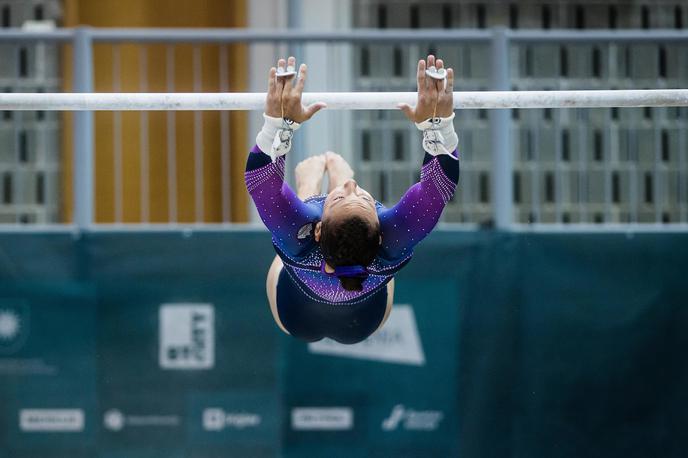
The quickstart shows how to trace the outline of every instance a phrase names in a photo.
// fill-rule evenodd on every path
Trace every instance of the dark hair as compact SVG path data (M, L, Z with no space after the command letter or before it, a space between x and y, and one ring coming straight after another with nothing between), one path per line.
M342 221L332 221L328 219L322 221L320 240L320 247L325 260L332 267L360 265L366 267L375 259L379 246L380 231L379 224L371 225L363 219L357 216L352 216ZM349 291L362 291L362 278L339 277L342 287Z

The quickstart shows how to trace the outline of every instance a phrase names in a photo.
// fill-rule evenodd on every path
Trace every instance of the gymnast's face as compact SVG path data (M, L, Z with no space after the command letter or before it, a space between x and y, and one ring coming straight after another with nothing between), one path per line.
M322 217L324 219L331 219L335 221L354 215L359 217L370 223L371 227L379 224L375 203L375 199L366 191L358 186L354 179L349 179L341 185L333 189L328 195L325 200Z

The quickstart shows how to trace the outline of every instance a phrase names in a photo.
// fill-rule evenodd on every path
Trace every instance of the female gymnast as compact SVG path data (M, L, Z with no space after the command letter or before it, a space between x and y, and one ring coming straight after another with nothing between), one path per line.
M285 332L306 341L315 341L328 337L347 345L364 340L382 326L390 313L393 301L394 283L393 276L410 261L414 248L435 226L445 205L453 195L459 178L458 139L453 127L453 70L444 68L443 60L430 56L418 62L417 74L418 92L416 107L400 103L399 107L423 134L422 146L425 152L420 181L411 187L394 207L385 208L353 180L353 171L341 156L331 152L311 157L298 164L295 170L297 194L284 181L285 156L291 148L291 138L300 125L326 106L321 101L305 107L300 103L308 68L302 63L296 76L294 58L282 59L270 69L264 116L265 122L248 157L245 175L246 185L263 221L272 234L272 241L277 254L267 275L267 294L273 316L278 326ZM329 175L329 189L327 195L320 195L324 172Z

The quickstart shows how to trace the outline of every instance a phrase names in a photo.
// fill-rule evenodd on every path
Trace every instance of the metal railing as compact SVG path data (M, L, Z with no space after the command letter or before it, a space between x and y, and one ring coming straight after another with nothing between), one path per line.
M335 32L283 31L266 31L246 29L110 29L76 28L42 32L30 32L8 29L0 31L0 44L45 42L52 43L71 43L73 47L74 92L92 92L94 87L93 46L99 43L121 44L126 43L150 44L157 43L177 44L184 43L249 44L266 43L300 45L316 43L365 44L416 43L420 42L462 44L480 44L488 46L491 54L489 72L490 76L489 89L499 91L511 90L510 44L609 43L675 43L688 44L688 31L648 30L607 31L601 30L572 31L564 30L510 30L502 28L487 30L353 30ZM492 110L489 114L489 129L491 133L491 180L492 212L495 226L500 229L516 228L514 220L514 186L513 143L510 110ZM74 121L74 224L78 230L94 229L94 116L92 112L77 112ZM683 169L679 175L679 186L685 188L688 177L683 157ZM662 228L683 229L685 225L652 225L656 229ZM678 138L685 150L685 133ZM603 225L594 227L616 227Z

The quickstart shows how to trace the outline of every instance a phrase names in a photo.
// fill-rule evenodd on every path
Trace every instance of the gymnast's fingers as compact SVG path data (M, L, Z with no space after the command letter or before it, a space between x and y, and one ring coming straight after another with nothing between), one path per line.
M417 79L418 91L420 92L421 90L425 88L425 82L426 78L425 69L426 71L425 61L421 58L418 63L417 72Z
M317 102L307 106L304 110L304 114L306 118L306 119L310 119L313 115L319 111L324 108L326 108L326 103L322 102Z
M296 92L300 97L303 92L305 82L307 75L307 65L305 64L301 64L299 68L298 77L298 79L296 85Z
M278 91L278 93L282 93L285 83L285 78L276 76L276 87ZM278 61L277 66L278 69L285 69L286 67L286 63L285 59L280 58Z
M426 78L428 90L428 93L432 96L436 98L438 90L437 92L438 85L436 80L432 78ZM427 64L428 68L431 67L436 66L436 60L434 55L430 54L427 57Z
M409 105L405 103L401 103L397 105L397 106L404 114L409 120L413 121L415 120L415 116L413 108Z
M452 68L448 68L447 70L447 74L446 83L444 90L447 93L453 93L454 76L454 72Z
M268 86L268 96L273 95L275 94L276 90L276 76L275 78L276 73L276 69L275 67L271 67L269 71Z
M285 81L285 89L289 88L290 91L293 87L294 75L284 77ZM295 58L294 56L290 56L287 61L287 71L293 70L295 67Z
M444 88L446 80L436 80L435 82L435 86L438 92L442 92ZM435 65L438 71L443 68L444 68L444 63L442 59L436 59L436 63Z

